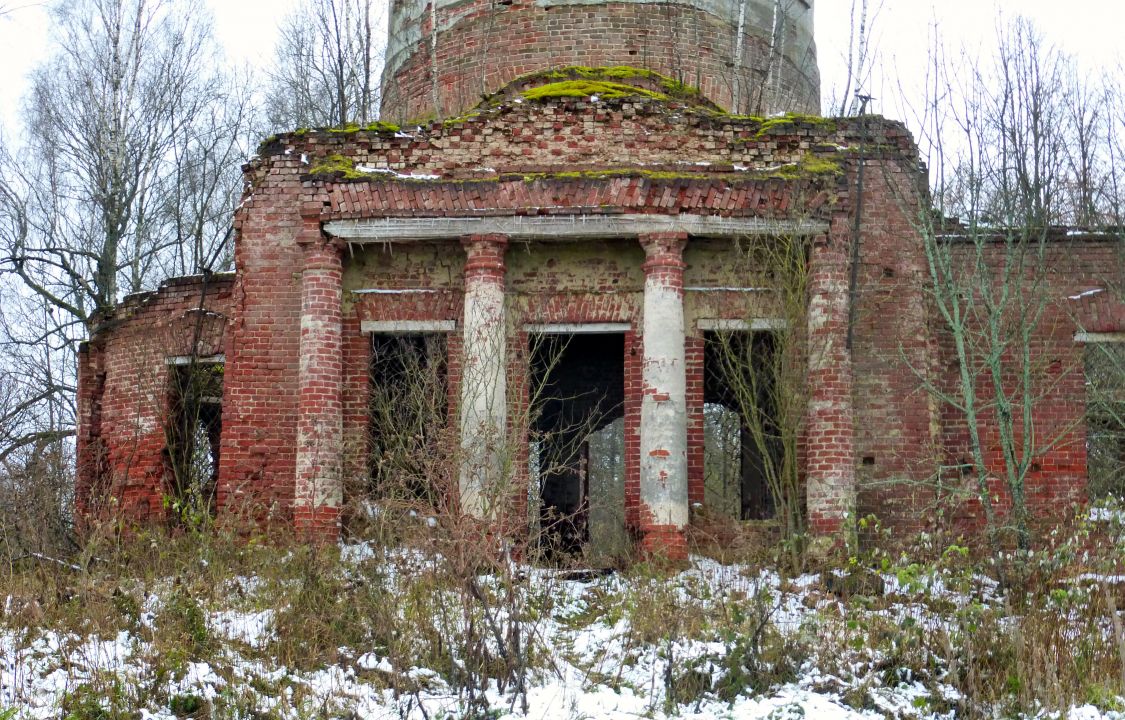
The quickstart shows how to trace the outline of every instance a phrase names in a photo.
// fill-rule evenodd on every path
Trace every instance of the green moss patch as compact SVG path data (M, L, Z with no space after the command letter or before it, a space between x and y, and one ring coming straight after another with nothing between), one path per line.
M789 113L784 115L762 119L754 118L761 123L754 139L760 138L778 129L791 127L795 125L810 125L827 132L835 131L837 126L835 119L809 115Z
M565 171L550 173L503 174L498 178L502 181L518 179L528 182L543 180L603 180L621 177L635 177L656 180L697 180L720 179L733 181L746 180L775 179L796 180L843 173L840 165L831 159L810 154L805 155L799 161L772 168L746 170L734 173L696 172L669 170L657 170L631 167Z
M599 67L583 66L569 66L526 76L520 80L534 79L538 77L555 80L574 79L582 79L615 82L624 81L639 80L647 81L660 87L667 96L679 99L698 100L702 97L699 90L679 81L651 70L624 65Z
M662 100L670 99L666 94L622 83L596 80L565 80L530 88L522 93L523 98L533 101L538 101L556 98L588 98L596 95L602 99L617 99L641 97Z
M346 179L363 179L369 177L369 175L356 170L354 161L339 154L334 154L326 157L311 167L308 174L315 176L334 176Z
M327 132L334 134L340 134L353 133L361 131L388 133L400 132L400 126L390 123L379 121L375 121L365 125L361 125L357 123L349 123L341 127L328 128Z
M764 174L768 177L773 177L785 179L800 179L817 176L838 175L843 172L839 163L829 158L814 155L810 153L803 156L798 162L785 164Z
M713 112L721 112L721 108L707 100L697 89L664 75L647 69L620 65L603 67L569 66L530 73L517 78L498 91L484 97L475 111L496 108L513 99L520 98L537 101L559 98L582 98L596 95L601 99L617 99L640 98L677 102L706 109Z

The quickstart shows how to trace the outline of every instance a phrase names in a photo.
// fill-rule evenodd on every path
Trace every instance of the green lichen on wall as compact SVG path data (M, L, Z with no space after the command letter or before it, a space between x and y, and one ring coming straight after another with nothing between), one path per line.
M704 97L699 90L667 76L646 69L621 65L601 67L581 66L567 66L525 74L515 79L496 92L483 97L475 112L496 108L513 99L540 101L558 98L586 98L596 95L603 100L642 98L664 101L676 101L717 111L721 110Z
M777 129L790 127L796 125L810 125L827 132L835 131L837 126L835 119L809 115L788 113L784 115L763 119L755 137L759 138Z
M357 133L362 131L386 134L394 134L400 132L400 126L391 123L376 121L367 124L349 123L341 127L321 128L300 127L286 133L270 135L260 142L258 148L258 154L263 155L270 154L271 150L280 149L280 142L288 138L303 138L311 133L325 133L333 135L339 135Z
M627 85L629 80L645 80L660 86L667 96L678 99L697 100L701 98L700 90L679 81L651 70L624 65L595 67L589 66L569 66L523 76L517 82L539 78L555 80L574 79L582 79L615 82L624 81Z
M472 120L480 116L480 111L474 110L457 117L447 119L443 121L443 127L448 127L467 122Z
M720 180L731 181L773 179L796 180L842 174L841 164L829 158L807 153L798 161L768 168L727 171L719 171L714 168L698 172L667 170L656 170L634 167L610 168L517 174L502 174L499 179L503 181L517 179L529 182L544 180L564 181L585 180L604 180L622 177L631 177L655 180Z
M838 125L836 119L827 117L795 113L787 113L782 115L767 117L719 112L704 112L705 116L718 121L756 126L755 133L752 139L758 140L778 130L787 129L798 125L814 128L825 133L836 132Z

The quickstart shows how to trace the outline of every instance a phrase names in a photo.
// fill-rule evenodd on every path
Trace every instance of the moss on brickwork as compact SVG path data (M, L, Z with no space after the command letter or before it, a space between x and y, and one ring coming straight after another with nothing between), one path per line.
M535 101L559 98L589 98L593 96L603 99L615 99L641 97L668 101L668 95L639 87L622 83L594 80L564 80L534 87L523 92L522 97L528 100Z
M380 121L376 121L363 125L356 123L349 123L341 127L327 128L327 132L331 134L348 134L363 131L382 133L395 133L400 131L400 126L395 124Z
M400 126L391 123L376 121L364 125L349 123L341 127L319 128L300 127L288 132L279 134L273 134L260 141L257 151L259 155L266 155L271 154L271 150L280 150L280 141L288 138L303 138L311 133L325 133L333 135L343 135L357 133L362 131L386 134L394 134L400 132Z
M645 80L660 86L668 97L697 101L702 97L699 90L679 81L651 70L624 65L599 67L583 66L568 66L538 73L533 73L520 78L515 82L524 82L538 78L555 80L572 79L582 79L615 82L633 80Z
M656 180L669 180L732 179L731 172L704 171L700 172L655 170L644 168L626 167L622 168L602 168L598 169L501 175L500 180L521 179L527 182L542 180L602 180L620 177L635 177ZM733 175L733 179L773 179L796 180L822 176L842 174L841 164L829 158L808 153L798 161L768 168L740 170Z
M608 67L568 66L530 73L517 78L495 93L484 96L476 111L498 107L506 102L517 98L540 101L562 98L587 98L595 95L604 100L639 98L663 101L674 101L705 108L711 111L722 112L720 108L709 101L696 89L672 78L647 69L621 65Z
M798 162L783 165L765 172L765 176L786 179L801 179L815 176L838 175L843 172L839 163L829 158L808 153L803 156Z
M367 179L371 175L356 170L354 161L339 154L333 154L322 159L310 168L308 175L313 176L330 176L348 179Z
M837 125L834 119L810 115L788 113L784 115L763 119L755 137L760 137L771 132L776 129L789 127L798 124L811 125L821 130L829 132L836 130Z

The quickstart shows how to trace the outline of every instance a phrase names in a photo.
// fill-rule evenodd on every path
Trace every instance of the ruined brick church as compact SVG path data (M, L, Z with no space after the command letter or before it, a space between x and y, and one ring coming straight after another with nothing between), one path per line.
M439 353L453 461L446 507L493 523L534 524L544 509L617 518L628 543L677 555L685 552L685 532L718 496L710 491L708 412L726 401L711 377L712 343L722 333L766 340L784 322L773 291L741 271L746 240L799 239L807 253L807 308L801 333L809 345L799 459L803 510L811 534L835 539L853 518L871 513L905 534L931 529L941 484L958 484L967 444L963 425L921 385L949 375L949 340L927 297L926 261L918 224L928 207L917 149L903 125L877 117L820 119L819 81L812 35L813 0L393 0L381 122L368 127L298 130L267 140L245 168L246 191L234 218L235 272L168 280L156 291L128 297L92 334L79 356L78 506L87 515L111 507L141 521L166 517L174 474L173 441L203 458L217 515L244 513L323 539L341 534L356 494L372 490L372 390L397 380L386 367L419 367L431 361L402 355ZM1040 423L1062 435L1028 478L1029 504L1039 518L1059 519L1086 496L1085 382L1079 358L1091 337L1122 338L1125 310L1098 287L1117 256L1113 239L1071 232L1054 241L1050 291L1059 297L1035 349L1058 367ZM761 482L744 456L735 471L733 514L741 522L769 521ZM175 388L186 367L207 370L188 433L170 429L184 401ZM583 441L550 473L537 460L570 424L614 442ZM543 366L550 364L558 391L551 408L530 412ZM947 510L941 521L973 528L980 508L964 501ZM498 495L517 498L498 519ZM573 541L590 542L592 520ZM592 482L594 461L611 468Z

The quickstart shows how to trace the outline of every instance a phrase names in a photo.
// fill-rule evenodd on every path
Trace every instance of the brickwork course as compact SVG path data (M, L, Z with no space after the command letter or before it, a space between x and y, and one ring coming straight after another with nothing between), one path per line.
M951 343L926 292L927 268L918 221L928 203L918 151L903 125L879 118L759 117L729 114L716 106L730 98L705 81L702 94L657 92L667 80L649 73L542 70L603 57L565 48L550 33L536 40L540 58L483 73L491 95L474 108L449 100L463 116L403 126L296 131L266 140L244 170L249 190L235 216L235 275L171 280L155 293L128 300L90 337L79 363L79 503L88 514L112 501L139 520L163 518L168 469L162 429L168 409L168 359L193 355L180 338L188 321L205 312L209 333L194 355L222 356L224 368L217 513L292 527L310 538L335 539L345 527L352 488L366 488L368 415L374 333L442 333L446 341L450 426L460 434L460 466L444 486L449 508L511 530L528 527L529 338L543 332L617 332L623 336L623 521L640 550L683 557L687 527L705 502L703 446L704 338L708 328L766 326L779 315L768 289L749 287L736 270L742 238L797 237L808 247L808 308L801 332L808 342L807 403L800 452L804 507L811 534L842 543L851 518L872 514L904 536L940 528L979 531L981 510L968 501L936 514L935 472L962 464L967 442L962 421L922 389L923 382L950 383ZM1061 522L1086 496L1083 347L1076 333L1125 331L1125 308L1097 289L1119 258L1112 238L1062 233L1051 241L1049 316L1033 348L1056 373L1040 421L1063 438L1037 464L1028 481L1028 502L1039 523ZM626 29L645 3L517 1L490 21L519 28L529 14L608 13ZM391 69L400 115L423 106L431 59L423 31L413 54L406 52ZM444 88L447 76L483 77L455 48L476 46L454 34L437 45ZM610 97L551 92L570 80L600 78L634 87ZM495 3L459 3L476 28L486 20L466 10ZM497 498L515 498L515 510L496 514ZM859 164L865 168L862 204L856 194Z

